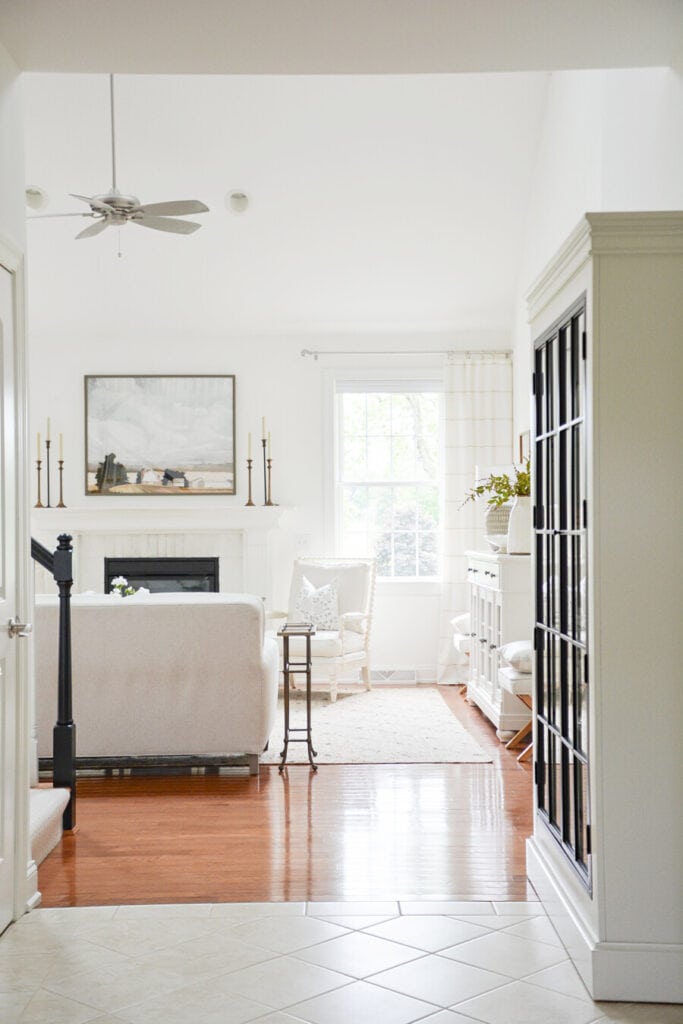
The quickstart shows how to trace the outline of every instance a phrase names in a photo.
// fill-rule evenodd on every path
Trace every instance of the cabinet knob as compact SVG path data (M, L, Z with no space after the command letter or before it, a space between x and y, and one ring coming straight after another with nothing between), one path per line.
M486 642L487 642L485 638L479 638L479 643L482 644L486 644Z
M497 645L495 644L491 644L489 645L491 650L495 650L497 649Z

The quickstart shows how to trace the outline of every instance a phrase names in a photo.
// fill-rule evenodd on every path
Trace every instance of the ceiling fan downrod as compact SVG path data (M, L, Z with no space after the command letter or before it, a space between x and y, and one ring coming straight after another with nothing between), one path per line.
M112 167L112 192L117 193L116 170L115 133L115 111L114 88L114 77L113 73L109 75L110 87L110 119L111 141Z

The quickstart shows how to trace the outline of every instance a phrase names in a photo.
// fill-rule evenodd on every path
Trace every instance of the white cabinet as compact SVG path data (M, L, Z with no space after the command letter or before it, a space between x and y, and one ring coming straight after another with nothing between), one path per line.
M536 652L535 758L536 806L534 833L527 845L527 870L533 884L594 999L683 1003L683 773L681 769L681 724L683 720L683 600L679 520L683 501L681 442L683 435L683 212L587 214L535 284L528 296L535 378L533 447L534 553Z
M515 695L501 687L498 680L499 650L502 645L516 640L530 640L532 633L530 555L507 555L467 551L468 565L467 574L471 595L471 674L467 692L468 699L475 703L496 727L498 738L506 741L530 719L528 709Z

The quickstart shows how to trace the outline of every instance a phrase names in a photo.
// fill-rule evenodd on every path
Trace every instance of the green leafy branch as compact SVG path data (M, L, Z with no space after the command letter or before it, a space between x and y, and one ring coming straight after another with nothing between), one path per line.
M531 488L530 459L526 458L521 467L514 467L514 477L512 478L507 474L491 474L486 478L480 481L468 491L460 507L488 493L487 503L493 507L500 507L516 497L530 496Z

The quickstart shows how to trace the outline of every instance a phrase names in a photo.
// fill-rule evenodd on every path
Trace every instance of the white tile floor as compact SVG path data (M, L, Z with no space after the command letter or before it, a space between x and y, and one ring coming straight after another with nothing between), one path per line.
M488 1024L683 1024L683 1006L592 1002L538 903L439 901L358 903L216 904L36 910L0 937L0 1023L5 1024L259 1024L468 1024L479 1021Z

